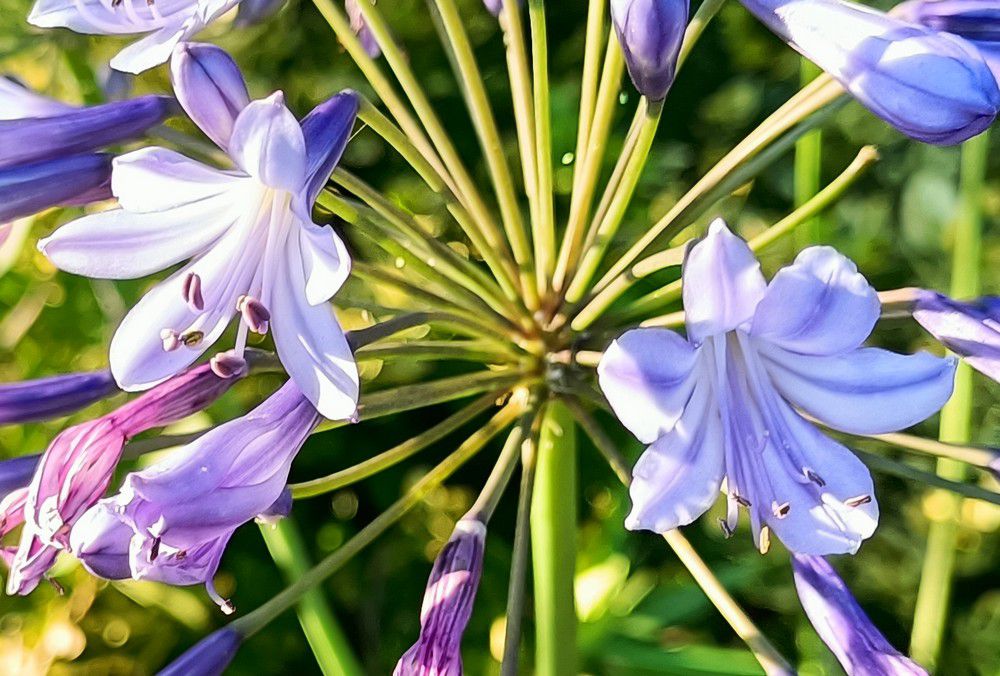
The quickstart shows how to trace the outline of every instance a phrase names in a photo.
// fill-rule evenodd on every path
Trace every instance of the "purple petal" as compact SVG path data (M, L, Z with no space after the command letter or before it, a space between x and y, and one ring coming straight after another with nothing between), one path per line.
M710 225L707 235L690 249L683 267L683 298L689 339L697 344L710 336L728 332L749 322L765 293L766 283L760 270L760 265L745 242L731 232L724 221L717 219Z
M266 99L252 102L241 112L235 123L230 143L230 153L234 160L243 170L269 187L298 193L306 183L306 169L307 165L305 140L299 123L284 104L284 97L280 91Z
M237 16L233 24L238 28L246 28L265 22L274 15L285 5L286 0L242 0L239 5Z
M36 470L41 454L33 454L0 461L0 498L5 498L15 491L28 486Z
M952 394L955 368L954 360L942 359L923 352L912 355L902 355L875 348L866 348L835 356L825 357L798 355L764 343L760 348L768 371L781 395L793 404L832 428L853 434L881 434L906 428L924 420L939 410Z
M672 430L684 411L695 388L697 352L688 342L672 331L661 329L637 329L624 333L606 350L598 368L599 384L619 420L642 442L648 444Z
M820 557L793 555L792 560L795 583L802 606L817 632L834 654L848 674L875 676L926 676L927 672L893 648L864 612L843 581L826 560Z
M0 77L0 120L13 120L25 118L34 118L51 117L64 114L73 111L73 107L52 99L37 94L10 77Z
M970 365L995 381L1000 381L1000 297L984 297L971 302L960 302L930 291L923 291L918 298L913 313L914 319L946 347L960 356Z
M310 223L303 223L299 235L299 241L303 258L303 267L306 281L305 292L306 299L312 306L327 302L345 283L351 271L351 259L343 241L330 227L318 227Z
M358 95L349 89L334 96L312 110L301 122L301 129L304 137L307 157L306 175L307 189L304 197L305 203L300 211L307 219L312 205L338 163L350 139L358 109Z
M858 348L871 332L881 313L881 306L876 292L858 271L854 263L830 247L812 247L799 254L794 264L779 271L770 284L753 320L750 334L793 352L815 355L833 355Z
M62 416L79 410L114 393L118 389L109 370L93 372L68 374L33 380L0 384L0 424L32 422Z
M610 0L611 15L632 81L641 94L655 101L664 99L674 79L677 61L688 20L689 4L688 0Z
M128 553L133 532L117 515L112 504L106 500L102 500L85 512L74 525L70 535L69 548L91 574L109 580L119 580L128 579L132 577Z
M225 51L212 45L195 43L181 43L174 51L170 64L171 78L177 99L194 122L223 150L228 149L235 122L240 113L251 101L241 72L232 57Z
M45 161L37 164L0 169L0 223L31 215L51 207L81 203L86 201L98 201L110 198L111 157L106 155L77 155L64 158Z
M215 202L215 198L224 196L231 189L245 183L245 176L233 171L223 171L189 158L174 151L156 147L147 147L115 158L113 165L112 187L122 209L135 213L159 212L198 203L207 211L206 216L222 206ZM230 203L234 206L245 206L241 200L232 199Z
M242 643L242 637L236 630L226 627L212 633L182 655L176 660L160 671L158 676L220 676L232 660Z
M361 1L371 1L369 0L345 0L345 8L350 19L351 28L358 37L367 54L373 58L378 58L381 54L381 49L370 28L365 20L358 3Z

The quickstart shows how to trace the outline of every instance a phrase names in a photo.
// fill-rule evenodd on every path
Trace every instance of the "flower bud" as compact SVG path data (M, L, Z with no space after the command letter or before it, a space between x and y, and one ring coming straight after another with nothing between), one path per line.
M1000 4L995 0L911 0L895 7L892 13L904 19L933 29L953 34L965 39L974 45L998 79L1000 79Z
M233 131L234 120L250 101L246 85L239 68L228 53L214 45L182 42L175 48L170 64L171 81L178 101L192 120L222 149L226 149Z
M82 154L44 161L33 164L0 169L0 223L31 215L54 206L72 206L110 199L111 156L103 154Z
M1000 382L1000 297L994 296L983 297L967 302L960 302L933 291L920 290L914 303L913 318L947 348L961 357L971 366L995 381Z
M30 483L41 457L39 453L5 460L0 463L0 500L14 491L26 487Z
M212 633L198 643L165 668L159 672L158 676L219 676L231 662L242 642L243 638L234 628L226 627Z
M664 99L674 80L678 58L688 20L689 0L611 0L611 15L620 45L623 51L630 76L635 86L641 94L655 101Z
M940 145L959 144L990 127L1000 109L1000 90L987 64L971 44L953 35L903 21L859 5L841 0L741 0L745 7L791 46L828 73L867 108L906 135L923 142Z
M108 396L118 390L110 371L101 371L86 373L76 373L0 385L0 424L20 423L44 420L72 413Z
M486 531L486 525L480 520L464 518L457 523L450 539L436 559L427 586L421 610L421 627L419 639L400 659L394 671L394 676L431 676L439 674L462 674L461 640L471 614L482 571Z

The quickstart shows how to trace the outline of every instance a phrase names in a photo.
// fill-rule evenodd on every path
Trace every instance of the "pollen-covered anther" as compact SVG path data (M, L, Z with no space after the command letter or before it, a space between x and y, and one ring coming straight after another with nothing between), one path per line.
M194 312L200 312L204 310L204 301L201 278L198 274L193 273L189 273L184 280L182 288L182 294L189 308Z
M782 519L786 517L790 511L790 502L785 502L781 503L773 502L772 505L772 511L776 518Z
M747 508L751 508L752 504L749 500L739 494L733 493L731 495L732 499L741 505Z
M244 295L239 298L237 302L237 309L241 314L244 322L251 331L262 335L267 333L271 316L266 307L257 299L251 296Z
M759 536L758 548L761 554L767 554L770 548L771 543L770 532L770 528L766 526L761 528Z
M186 347L193 348L198 347L204 338L204 333L201 331L195 330L186 332L179 337L181 343L183 343Z
M158 537L153 540L150 550L149 558L150 562L154 562L159 556L160 551L161 539Z
M871 495L865 494L848 499L844 501L844 504L849 507L854 508L859 507L863 505L871 503L873 499Z
M814 471L810 469L805 469L804 473L807 478L818 486L821 487L825 487L826 483L824 479Z
M170 329L163 329L160 333L160 337L162 341L164 351L171 352L179 348L181 344L180 336L174 331Z
M225 379L241 376L246 374L248 367L246 360L231 350L216 354L210 361L210 365L213 372L218 376Z

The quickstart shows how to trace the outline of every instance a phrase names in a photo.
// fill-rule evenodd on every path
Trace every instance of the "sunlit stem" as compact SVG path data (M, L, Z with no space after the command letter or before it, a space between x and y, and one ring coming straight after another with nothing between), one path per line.
M688 24L678 57L677 69L679 71L691 53L707 26L718 13L724 4L726 0L704 0Z
M537 418L529 436L524 439L521 449L521 463L522 469L516 522L512 553L505 624L504 644L501 671L501 676L516 676L519 672L519 659L523 621L527 595L527 578L530 541L530 518L534 484L539 431Z
M505 256L510 256L510 251L499 230L490 210L486 205L435 111L409 64L409 60L397 43L377 6L369 2L359 2L358 5L371 31L381 48L386 59L401 85L458 188L458 196L479 226L486 242Z
M1000 451L994 448L956 444L899 433L873 435L871 438L911 451L934 457L947 458L992 472L996 472L995 467L1000 467Z
M925 471L909 465L905 463L892 460L883 456L859 450L855 450L861 459L871 468L877 471L899 477L907 480L925 484L941 490L941 497L950 500L960 501L967 498L980 500L994 504L1000 505L1000 494L973 484L945 478L934 472ZM911 652L915 646L911 644ZM919 659L914 653L914 659ZM918 603L917 610L921 609Z
M255 610L231 623L232 627L246 637L254 635L275 618L295 605L302 596L334 573L421 502L494 437L511 424L523 411L523 402L512 401L441 463L425 475L402 497L339 548L310 570L299 577L297 581Z
M528 404L528 411L517 426L512 429L504 446L498 460L473 506L468 511L465 518L476 519L485 523L489 523L504 492L509 484L515 470L520 461L522 444L530 436L533 423L538 414L537 399Z
M554 289L558 292L564 291L581 252L585 234L585 228L592 204L597 182L603 162L611 125L619 105L619 95L624 67L624 57L616 38L612 33L608 40L596 103L591 126L587 134L587 149L584 155L576 159L576 168L569 217L562 241L553 279Z
M533 221L533 232L538 290L541 295L547 294L555 267L556 243L554 217L550 85L546 13L544 0L527 0L531 34L536 158L536 170L535 211Z
M662 115L664 102L643 98L640 107L642 121L636 129L635 140L626 159L624 155L623 170L619 184L615 186L606 213L600 214L600 220L593 223L587 237L584 253L578 269L566 294L566 298L571 304L579 301L588 290L606 251L621 223L647 161L650 149Z
M506 56L512 96L512 100L525 188L533 214L535 213L537 176L536 163L536 143L533 116L534 107L532 78L528 58L523 17L520 1L504 0L504 6L499 18L499 22L504 33L506 48Z
M865 145L846 169L822 190L793 212L749 241L752 250L759 251L770 246L812 219L835 203L879 158L877 148ZM667 267L679 265L683 262L683 248L673 248L653 255L639 261L600 292L579 312L573 323L574 327L586 328L604 314L608 307L632 286L634 282ZM621 312L609 317L609 321L624 323L648 317L680 299L681 295L681 282L679 280L651 292L631 303ZM644 325L661 325L655 318L642 323Z
M465 25L453 0L433 0L439 12L446 32L450 41L461 82L465 91L469 109L495 190L505 231L519 269L520 283L525 303L530 311L538 308L531 248L517 198L511 173L503 151L503 145L481 75L465 30Z
M368 459L361 463L318 479L289 485L294 499L308 498L323 495L363 480L396 465L455 432L478 416L494 407L498 398L504 393L501 389L483 396L440 423L389 450Z
M349 19L341 8L332 0L312 0L314 4L331 27L342 45L359 68L378 96L386 106L409 138L441 176L449 176L426 134L392 84L382 71L376 61L367 54L361 42L351 29Z
M772 645L708 567L679 530L673 530L662 535L723 617L754 654L768 675L790 675L794 673L788 662ZM586 409L572 398L566 400L566 404L581 427L608 462L615 473L625 486L630 485L632 478L629 464L622 456L614 442Z
M584 60L582 76L579 118L577 134L577 141L574 160L578 167L583 161L588 151L589 136L595 113L600 70L600 59L607 31L606 27L607 5L606 0L589 0ZM577 185L583 174L577 170L574 174L574 194L577 189Z
M519 295L515 285L516 270L510 261L495 250L441 176L423 158L419 150L411 143L406 135L370 103L363 99L358 114L375 132L381 136L411 164L428 186L443 199L446 207L474 246L481 254L509 300L517 299Z
M781 146L779 142L790 143L825 120L826 115L815 115L844 95L844 90L838 84L822 76L805 89L806 94L797 95L770 117L720 161L654 225L619 259L594 287L594 292L599 292L638 260L649 248L662 239L668 239L688 225L692 216L717 198L720 185L734 188L745 179L738 171L759 155L763 154L774 145Z
M820 190L822 162L822 130L816 129L803 136L796 144L794 170L794 200L796 208L806 203ZM821 219L815 216L799 230L800 235L799 239L800 249L822 240L823 236ZM802 82L805 86L823 72L810 61L803 58L800 66Z
M574 599L574 587L576 556L577 500L577 454L574 422L567 408L560 401L551 401L546 407L541 422L534 490L531 511L531 532L536 634L536 653L535 672L541 676L571 676L577 673L576 638L576 615Z
M936 513L932 515L916 605L910 649L912 657L931 671L936 668L946 623L956 556L956 547L963 499L959 496L940 493L935 496ZM979 295L982 252L982 234L984 186L989 150L989 135L984 133L965 144L962 149L961 204L956 225L952 263L951 295L960 299ZM971 439L973 396L973 371L964 363L959 365L953 396L942 410L939 435L941 441L963 444ZM961 482L966 476L965 466L955 460L942 458L937 461L937 474L944 480Z
M452 360L491 364L504 364L519 361L516 357L496 349L495 345L487 341L477 340L453 340L411 341L377 344L360 349L355 353L358 360L384 360L403 359L410 362L441 360Z
M303 594L297 608L298 619L319 667L325 676L362 676L364 672L348 641L334 615L322 589L313 588ZM298 528L290 516L273 525L261 524L260 528L269 553L282 573L286 583L293 582L310 569L310 556Z

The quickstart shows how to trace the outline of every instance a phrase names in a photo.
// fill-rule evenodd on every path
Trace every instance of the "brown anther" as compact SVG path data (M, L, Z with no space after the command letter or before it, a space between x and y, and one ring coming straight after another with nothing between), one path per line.
M210 361L211 370L220 378L227 379L247 374L247 363L245 359L236 355L234 351L230 350L216 354Z
M731 496L737 503L747 508L751 508L752 504L751 502L739 494L733 493Z
M728 539L732 537L734 533L733 529L729 526L728 522L724 519L720 518L718 521L721 530L725 538Z
M185 550L181 550L177 552L175 556L176 560L181 561L185 560L187 556L187 551Z
M180 335L180 342L190 348L197 347L202 341L204 337L204 333L200 331L190 331Z
M65 588L54 578L50 577L46 577L47 582L53 587L58 595L61 596L65 595Z
M806 469L805 474L808 479L820 487L826 487L826 482L819 475L810 469Z
M790 511L790 503L786 502L780 504L776 503L772 503L772 509L774 514L777 518L782 519L786 517Z
M844 501L844 504L849 507L854 508L867 504L872 503L872 496L865 494Z
M160 551L161 539L158 537L153 540L153 542L151 546L149 558L150 562L154 562L158 558Z

